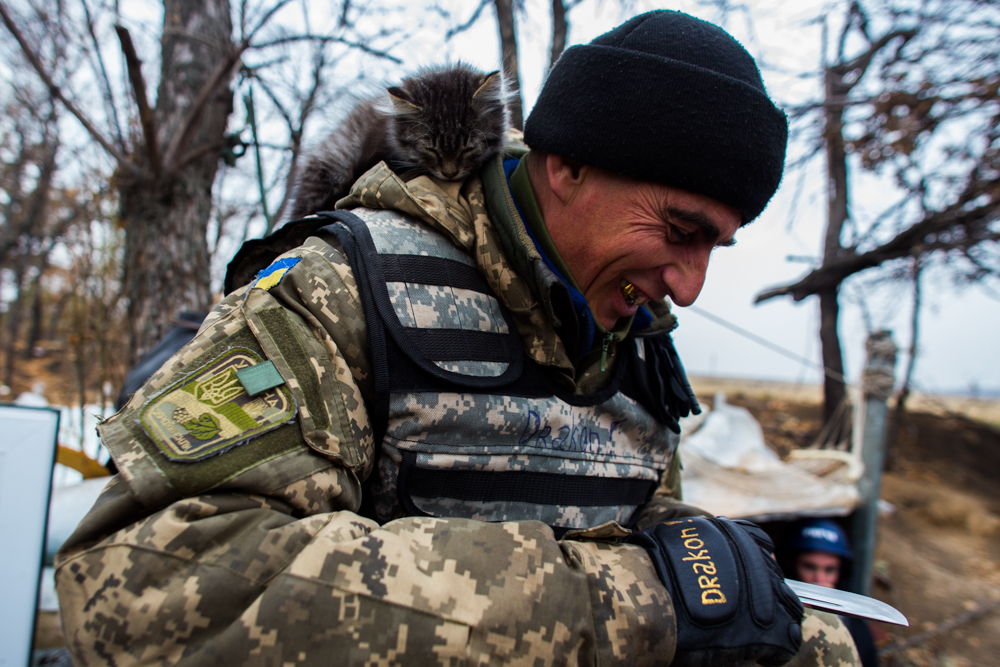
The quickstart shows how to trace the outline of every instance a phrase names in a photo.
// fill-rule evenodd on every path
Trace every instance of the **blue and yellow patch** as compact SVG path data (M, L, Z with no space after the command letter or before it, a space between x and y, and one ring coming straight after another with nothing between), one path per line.
M300 261L300 257L290 257L277 260L269 266L258 273L252 287L268 290L280 283L285 274Z

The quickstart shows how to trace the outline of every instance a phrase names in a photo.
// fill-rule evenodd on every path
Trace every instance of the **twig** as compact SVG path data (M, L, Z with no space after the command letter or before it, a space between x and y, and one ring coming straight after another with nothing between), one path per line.
M270 20L275 14L287 4L291 0L281 0L269 9L254 28L244 37L242 41L249 43L256 35Z
M471 16L466 22L458 26L449 29L445 35L445 41L449 41L454 36L469 29L479 18L484 8L488 6L490 0L482 0Z
M306 33L298 35L288 35L274 39L270 41L255 44L254 46L259 49L286 44L299 41L314 41L326 43L339 43L349 47L356 48L369 54L384 58L401 65L402 60L383 51L371 47L365 44L344 39L340 37L332 36L315 35Z
M995 610L1000 608L1000 598L988 602L979 604L973 609L965 611L946 620L923 632L913 635L902 641L893 642L878 651L879 657L890 655L913 647L941 634L948 632L961 625L975 620Z

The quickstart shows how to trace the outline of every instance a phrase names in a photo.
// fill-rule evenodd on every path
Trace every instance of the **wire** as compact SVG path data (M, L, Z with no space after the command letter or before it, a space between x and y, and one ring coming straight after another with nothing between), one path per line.
M723 318L693 305L685 307L685 310L691 311L752 341L786 357L821 371L828 377L840 381L849 386L847 379L843 374L828 368L821 364L790 351Z

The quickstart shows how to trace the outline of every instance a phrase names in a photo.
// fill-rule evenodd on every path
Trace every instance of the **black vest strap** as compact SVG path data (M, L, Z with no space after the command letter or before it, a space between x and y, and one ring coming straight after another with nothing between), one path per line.
M433 498L441 497L480 502L512 501L546 505L593 506L639 505L645 503L655 489L656 483L651 480L609 478L525 471L498 472L494 471L419 468L416 463L416 454L406 451L402 456L399 483L409 496Z
M354 272L365 317L369 347L369 358L373 375L375 394L374 410L369 410L369 417L373 431L373 442L376 453L385 435L387 426L390 389L385 333L381 326L372 326L372 316L376 311L373 295L368 286L362 284L370 258L368 253L358 244L353 232L353 228L347 225L334 223L324 227L319 231L333 234L340 243ZM327 212L318 215L343 221L339 213ZM356 216L351 215L349 219L357 220Z
M427 284L469 288L492 296L492 291L476 269L447 259L417 256L379 255L366 223L348 210L322 214L339 222L321 230L335 234L344 243L341 237L348 230L353 239L353 258L349 255L360 291L369 293L363 302L370 337L374 328L384 328L385 334L425 373L460 386L472 389L488 389L502 387L522 375L523 352L515 324L505 308L499 307L509 333L462 330L407 328L401 324L386 289L387 282L416 282L422 278L428 278ZM507 369L497 376L477 376L448 371L433 362L471 361L504 362ZM417 270L415 277L408 274L409 267Z

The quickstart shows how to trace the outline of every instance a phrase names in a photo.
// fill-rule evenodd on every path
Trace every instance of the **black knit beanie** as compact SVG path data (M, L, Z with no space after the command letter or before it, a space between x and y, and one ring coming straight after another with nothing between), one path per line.
M661 10L639 15L589 43L567 49L553 68L525 125L525 141L530 148L555 154L638 179L660 183L704 195L738 209L744 225L758 216L777 189L782 175L787 138L787 117L769 99L754 60L733 37L718 27L680 12Z

